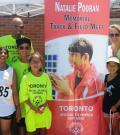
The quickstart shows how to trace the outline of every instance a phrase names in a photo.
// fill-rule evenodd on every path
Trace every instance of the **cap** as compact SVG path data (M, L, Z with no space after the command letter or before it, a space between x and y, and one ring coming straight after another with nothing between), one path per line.
M120 64L120 62L118 58L116 57L109 57L107 61L107 63L110 62L116 62L116 63Z

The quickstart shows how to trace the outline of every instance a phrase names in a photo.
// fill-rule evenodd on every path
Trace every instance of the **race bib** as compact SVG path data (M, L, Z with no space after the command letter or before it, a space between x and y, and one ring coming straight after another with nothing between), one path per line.
M9 99L10 98L12 94L12 90L8 87L2 86L0 84L0 100L1 98L4 99Z

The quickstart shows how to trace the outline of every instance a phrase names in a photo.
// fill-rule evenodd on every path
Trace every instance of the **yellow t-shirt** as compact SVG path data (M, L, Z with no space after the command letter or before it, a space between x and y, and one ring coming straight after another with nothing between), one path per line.
M15 69L17 78L17 88L18 92L20 88L20 83L22 79L22 78L25 74L29 72L28 70L29 66L29 65L30 64L26 63L21 62L18 58L16 62L12 64L12 67Z
M10 66L11 65L15 62L16 62L19 57L19 56L16 43L16 39L11 35L6 35L1 37L0 38L0 47L4 47L4 48L8 49L9 53L9 58L8 56L7 62ZM34 51L32 46L32 48L32 54ZM23 34L22 37L24 37Z
M41 76L39 77L34 76L31 72L30 72L23 76L20 86L20 91L19 93L20 103L24 103L24 104L25 106L26 112L25 119L27 131L32 132L33 132L38 128L50 128L51 122L51 112L47 106L42 114L34 112L28 105L23 102L27 101L25 100L29 100L32 104L33 106L37 108L41 105L45 103L46 101L51 100L52 100L52 88L50 80L47 74L43 72Z

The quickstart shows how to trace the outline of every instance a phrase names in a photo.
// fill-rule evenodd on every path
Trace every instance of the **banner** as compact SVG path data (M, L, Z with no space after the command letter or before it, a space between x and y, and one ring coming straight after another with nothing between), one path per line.
M63 0L45 0L45 57L46 61L45 63L46 69L49 73L52 82L53 88L53 94L54 100L50 103L50 107L52 111L53 118L51 127L48 132L48 135L54 134L55 135L89 135L87 134L96 135L106 135L105 125L102 110L102 98L104 87L104 76L106 72L106 62L107 52L108 38L109 16L109 0L103 1L105 0L81 0L75 1L71 0L67 1Z

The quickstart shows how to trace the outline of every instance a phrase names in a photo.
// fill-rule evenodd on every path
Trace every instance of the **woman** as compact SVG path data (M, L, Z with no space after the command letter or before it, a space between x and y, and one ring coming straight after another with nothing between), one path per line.
M11 135L11 122L13 117L15 113L16 110L16 117L18 122L20 118L20 113L18 100L16 88L16 75L12 67L8 66L6 63L6 61L8 57L8 50L7 50L4 48L0 48L0 126L2 134L3 135Z
M112 25L110 25L110 27L109 32L110 30L109 35L111 44L108 48L108 57L113 56L117 56L119 59L120 61L120 26L116 24Z

